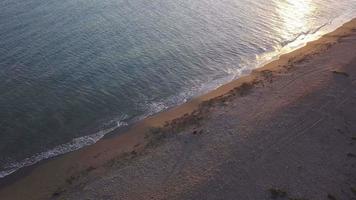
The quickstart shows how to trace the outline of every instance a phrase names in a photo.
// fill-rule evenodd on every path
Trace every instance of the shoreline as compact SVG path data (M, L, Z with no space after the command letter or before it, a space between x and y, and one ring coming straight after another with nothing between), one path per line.
M284 55L303 47L309 42L317 40L324 35L329 33L346 23L351 16L349 13L338 17L318 27L309 35L305 41L295 43L299 36L292 42L273 51L263 53L257 56L260 61L256 61L257 65L249 65L251 69L246 72L239 75L240 76L233 75L231 79L225 77L221 79L229 79L229 81L222 82L222 84L212 84L214 89L204 90L199 91L198 94L188 97L186 101L177 103L155 113L141 115L133 118L133 119L126 122L118 121L118 126L113 126L106 129L96 129L92 134L81 136L77 138L74 138L70 141L53 147L41 152L35 154L17 162L7 163L7 165L14 166L21 166L15 168L14 171L8 169L1 171L3 174L0 173L0 187L5 178L18 171L24 168L32 168L33 165L37 165L47 160L52 159L97 143L99 140L111 138L125 132L136 124L145 119L179 106L193 99L197 98L217 89L222 86L242 77L247 76L255 70L263 67L273 61L278 60L280 56ZM78 139L86 141L80 143L93 143L91 144L79 144L74 141ZM97 135L101 135L97 140ZM57 151L57 149L62 149L62 151ZM206 85L210 85L209 81ZM58 153L53 154L53 152L58 152ZM266 60L266 55L268 55ZM74 149L76 150L69 150Z
M193 99L179 106L167 110L147 118L135 124L127 131L118 135L114 134L108 138L104 138L95 144L39 163L35 165L22 176L18 177L11 181L12 177L18 176L10 175L8 181L0 185L0 197L11 199L19 199L26 195L32 194L31 199L45 199L62 192L58 188L64 189L67 184L81 178L94 171L100 171L102 167L113 160L121 159L129 154L133 152L140 152L147 148L152 139L152 133L159 129L179 130L192 126L204 116L214 104L218 104L223 103L229 99L245 95L257 85L269 80L273 73L283 73L291 69L294 65L316 56L338 42L342 38L347 36L356 29L356 19L353 19L332 32L328 33L317 40L310 42L305 46L286 54L281 55L278 59L252 71L250 75L245 76L224 85L206 94Z
M0 189L3 181L7 179L13 174L19 171L29 171L23 168L31 168L46 161L46 160L50 160L81 149L92 145L103 139L107 139L115 137L122 133L125 133L138 123L148 118L153 117L159 114L159 113L166 112L176 107L178 107L192 100L196 99L209 93L227 84L243 77L248 76L254 71L267 65L272 62L280 59L280 56L290 53L304 47L310 42L317 40L327 34L334 31L348 21L346 20L345 16L340 16L321 26L316 29L317 30L310 35L308 35L309 39L302 43L294 44L294 41L287 45L282 47L277 51L266 52L258 56L260 57L264 57L269 54L268 59L263 59L255 66L248 72L242 74L236 78L230 79L230 81L224 83L219 86L214 86L213 89L201 92L188 98L187 102L181 103L183 102L178 103L173 106L155 113L147 115L139 116L137 120L130 121L121 125L114 127L110 127L107 129L98 130L90 135L86 135L76 138L74 138L70 141L66 143L58 145L46 151L40 152L31 156L20 161L9 164L21 165L21 166L4 176L0 176ZM91 144L86 144L82 146L75 144L74 140L86 138L87 136L90 138L85 140L91 140L95 141ZM65 150L69 147L64 148L63 152L58 153L55 155L51 155L47 157L46 154L50 154L57 149L66 146L71 146L75 146L76 150ZM101 132L106 132L98 139L94 138ZM317 32L325 28L325 33L319 33ZM29 164L22 164L28 162L25 160L31 160ZM297 46L290 48L289 46L293 44ZM46 158L37 159L37 157L44 157ZM334 21L338 23L333 24ZM118 123L122 123L119 120ZM6 171L0 171L5 173ZM329 24L330 26L326 25Z

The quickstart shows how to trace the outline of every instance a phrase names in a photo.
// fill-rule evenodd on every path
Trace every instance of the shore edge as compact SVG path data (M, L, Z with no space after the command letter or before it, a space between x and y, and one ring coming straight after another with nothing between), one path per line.
M99 168L114 159L119 159L133 152L139 152L145 149L152 141L152 134L162 129L178 130L191 125L206 115L209 111L209 107L217 103L223 103L229 98L238 98L239 95L243 95L256 85L268 80L272 76L272 72L277 73L282 73L286 72L296 64L316 55L326 50L336 43L342 38L347 36L356 29L356 19L353 19L332 32L325 35L316 41L310 42L305 46L292 52L280 56L279 59L271 62L262 67L255 70L249 75L240 78L224 85L219 88L199 97L193 99L186 103L155 115L145 119L133 125L129 130L114 137L104 139L93 145L58 157L38 164L22 175L15 174L10 176L6 182L0 185L0 198L9 199L22 199L25 195L29 199L47 199L60 192L59 188L63 189L68 184L68 180L73 181L82 177L94 170Z

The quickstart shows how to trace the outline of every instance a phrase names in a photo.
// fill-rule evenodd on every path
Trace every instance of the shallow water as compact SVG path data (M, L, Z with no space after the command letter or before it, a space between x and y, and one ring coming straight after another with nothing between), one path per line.
M185 0L67 0L60 1L48 0L1 0L0 5L0 178L9 174L21 167L33 164L41 160L74 150L95 143L107 133L115 129L184 102L196 95L200 95L244 74L256 67L282 53L290 51L342 24L356 15L356 0L254 0L226 0L222 1L206 0L195 1Z

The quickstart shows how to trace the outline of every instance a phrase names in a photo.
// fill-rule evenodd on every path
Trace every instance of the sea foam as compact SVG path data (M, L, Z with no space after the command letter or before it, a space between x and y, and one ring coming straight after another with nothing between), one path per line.
M104 137L107 134L111 132L120 127L126 126L127 124L126 122L118 121L115 126L104 130L102 130L90 135L79 137L73 139L69 142L55 147L47 151L36 154L19 162L15 162L7 164L3 167L3 171L0 171L0 179L11 174L24 167L30 166L35 164L43 160L57 156L74 151L87 146L94 144Z

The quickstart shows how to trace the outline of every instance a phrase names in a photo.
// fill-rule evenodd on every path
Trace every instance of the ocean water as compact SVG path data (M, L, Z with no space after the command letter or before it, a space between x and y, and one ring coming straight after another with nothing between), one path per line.
M222 0L82 0L0 0L0 178L10 174L22 167L30 165L42 160L81 148L95 143L111 131L176 105L181 104L195 96L205 93L229 81L235 79L281 54L297 48L327 32L356 16L356 0Z

